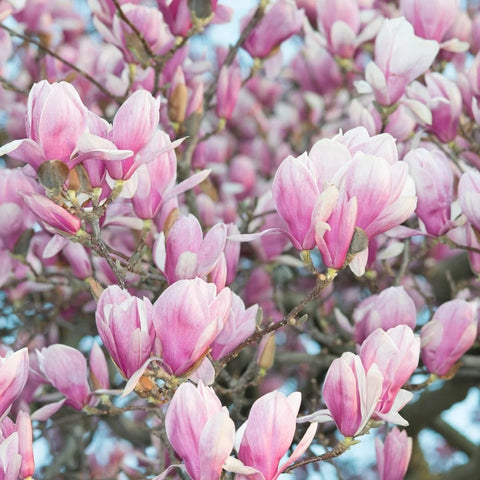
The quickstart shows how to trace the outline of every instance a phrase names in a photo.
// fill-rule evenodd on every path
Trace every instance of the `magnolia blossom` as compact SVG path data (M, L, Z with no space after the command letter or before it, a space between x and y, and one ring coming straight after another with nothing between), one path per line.
M444 154L438 150L429 151L425 149L411 149L403 159L409 165L410 173L414 179L418 198L417 203L416 214L423 223L427 232L433 235L442 235L452 228L455 224L451 219L451 205L454 199L454 177L448 160Z
M37 351L37 354L40 371L49 382L60 392L66 396L66 404L70 405L77 410L81 410L90 400L91 393L87 378L87 363L85 358L81 352L69 346L61 344L55 344Z
M264 17L253 30L242 45L253 57L264 58L269 55L274 48L278 46L286 39L299 32L302 26L304 18L303 11L298 9L295 3L289 0L279 0L269 6ZM247 22L248 18L243 21L245 25Z
M230 119L236 104L239 92L241 88L242 84L241 72L239 67L235 65L229 67L225 66L221 68L218 80L216 95L217 95L216 113L219 118Z
M17 416L15 424L9 417L5 417L0 423L0 475L4 474L3 478L7 480L20 478L23 479L28 478L34 473L35 467L33 452L33 440L32 423L29 414L24 411L20 411Z
M407 436L406 430L401 431L395 427L387 434L384 443L377 437L375 439L375 446L378 469L380 480L402 480L407 470L412 452L412 438Z
M180 375L186 372L205 356L211 344L223 327L227 319L231 303L231 292L227 287L217 294L215 285L198 278L187 280L179 280L165 290L154 304L153 317L153 323L159 342L158 351L174 375Z
M453 25L456 15L459 10L459 0L430 0L426 2L422 0L401 0L400 5L402 13L413 26L416 34L422 38L435 40L438 42L442 41L447 30Z
M315 234L320 228L324 231L328 229L326 222L332 211L339 193L335 187L324 188L322 180L318 175L314 165L306 153L296 158L289 156L282 163L276 172L272 187L275 206L280 215L284 219L288 226L290 237L295 248L302 250L311 250L315 245Z
M166 54L175 43L175 38L170 31L166 23L160 10L156 8L143 5L136 5L131 1L122 7L124 14L136 27L141 33L149 47L155 54L159 55ZM131 28L119 15L113 15L113 19L111 29L108 25L109 21L107 16L107 25L103 24L98 17L94 17L94 22L97 29L108 42L112 43L121 49L127 61L131 63L136 62L143 64L148 64L148 54L142 45L135 42L136 37Z
M37 170L40 165L48 160L59 160L71 167L73 166L72 157L78 140L82 134L88 131L88 110L83 104L78 93L70 83L62 82L51 84L44 80L32 86L28 98L26 123L25 127L27 138L13 141L0 148L0 156L7 154L14 158L27 163Z
M405 91L407 85L427 70L433 62L439 50L439 44L433 40L426 40L415 35L412 26L404 17L392 19L386 19L375 40L375 50L374 61L368 64L365 71L366 80L372 88L376 99L381 105L391 105L398 101Z
M317 427L316 423L312 424L298 444L294 451L280 467L279 462L288 450L293 440L296 428L296 418L300 407L301 395L298 391L287 396L278 391L273 391L256 400L252 406L247 420L237 432L236 448L240 462L230 458L224 468L229 471L242 475L253 475L257 478L261 478L265 480L275 480L286 468L297 460L305 451L313 440Z
M397 412L412 398L413 393L400 389L411 376L418 365L420 353L420 338L416 337L410 327L403 323L386 331L379 328L369 335L361 345L359 355L368 375L370 368L379 369L383 376L382 391L379 401L375 408L375 414L384 420L403 425L409 424Z
M432 319L421 328L421 359L430 372L441 376L446 375L452 367L473 344L477 334L477 304L457 299L442 304L436 311Z
M456 83L441 74L437 72L429 72L425 74L425 85L419 82L413 82L407 89L407 94L409 98L420 101L427 106L431 113L431 124L426 126L428 130L433 132L442 142L448 142L454 140L457 135L459 124L460 116L462 112L462 98L460 90Z
M46 228L69 235L74 235L81 229L81 223L80 219L69 212L67 210L46 197L42 195L34 193L22 193L22 197L25 203L32 212L42 221Z
M190 214L186 217L180 217L171 228L166 239L162 231L156 242L154 249L154 260L157 266L164 272L169 283L173 283L177 280L194 278L198 276L205 279L209 276L213 277L218 289L224 288L226 281L226 262L224 251L226 245L227 229L225 224L217 224L203 237L202 228L196 217Z
M244 303L240 297L232 292L231 303L231 307L229 315L224 326L211 345L212 349L211 354L213 359L216 360L223 358L232 351L248 337L255 332L256 326L256 318L258 310L258 305L254 305L246 309Z
M384 290L379 295L372 295L360 303L353 312L354 328L354 339L357 344L361 344L370 334L378 328L387 330L401 324L405 324L414 330L416 323L416 308L413 300L401 285L400 287L390 287Z
M356 226L362 229L369 240L403 222L414 212L416 202L414 181L408 174L408 165L398 160L398 153L393 137L388 134L369 136L366 128L358 127L330 139L323 139L315 143L309 153L296 158L290 156L283 161L276 172L272 188L275 207L288 226L288 233L296 249L310 250L316 244L321 252L325 264L329 267L340 268L344 265ZM369 251L365 249L350 265L359 276L363 273Z
M327 408L326 410L320 410L300 419L300 421L315 421L322 422L333 420L342 434L347 437L353 437L361 432L373 414L381 397L384 379L380 370L376 364L372 364L368 370L364 368L360 357L350 352L344 352L341 357L334 360L328 371L324 381L322 396Z
M184 383L179 387L169 405L165 419L165 426L168 438L175 451L184 461L186 470L193 480L218 480L224 464L234 445L235 426L228 413L227 408L222 406L220 401L211 387L205 387L201 380L196 388L192 383Z
M352 56L356 47L355 43L356 37L360 29L360 10L357 0L319 0L317 5L318 19L327 38L328 46L331 52L344 58L348 58Z
M98 331L103 342L123 376L128 378L141 367L151 354L154 337L154 332L152 320L153 316L153 306L147 298L141 299L130 295L127 291L115 285L105 289L99 299L96 311L96 322Z

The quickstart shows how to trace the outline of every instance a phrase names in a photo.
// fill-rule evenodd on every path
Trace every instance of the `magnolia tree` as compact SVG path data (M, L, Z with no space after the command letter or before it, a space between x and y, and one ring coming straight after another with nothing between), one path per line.
M452 0L287 0L225 3L215 0L2 0L0 7L0 86L1 106L0 240L1 332L0 355L0 479L230 479L273 480L288 472L299 478L478 479L480 460L478 445L480 358L478 327L480 255L480 53L480 10L477 3ZM455 421L448 422L444 413L457 403Z

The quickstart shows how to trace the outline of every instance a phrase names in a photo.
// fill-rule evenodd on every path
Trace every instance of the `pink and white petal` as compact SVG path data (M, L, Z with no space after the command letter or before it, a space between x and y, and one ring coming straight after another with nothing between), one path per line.
M114 143L102 137L88 133L84 133L79 138L77 142L76 147L71 156L71 167L86 160L120 161L130 157L133 155L133 151L128 149L122 150L118 149Z
M308 415L297 418L297 423L304 423L309 422L320 423L324 423L334 421L332 415L328 409L322 409Z
M203 182L207 178L212 171L209 169L205 169L196 173L190 177L181 182L174 187L167 193L166 193L164 198L164 202L179 195Z
M350 270L358 277L362 276L365 272L365 268L368 260L368 248L355 255L353 259L349 265Z
M159 235L154 244L153 250L152 252L153 260L156 266L163 272L165 271L166 255L165 235L162 230Z
M202 431L200 438L199 452L201 475L201 479L212 479L219 478L222 468L233 448L235 433L235 426L233 422L230 418L226 407L222 407L222 410L209 419Z
M65 398L61 400L53 403L51 403L46 405L40 408L34 412L31 416L31 421L46 421L62 407L66 400Z
M188 379L197 384L201 381L206 385L213 385L215 378L215 370L212 363L206 356L200 365L188 378Z
M144 362L144 363L130 378L125 386L125 387L120 398L122 398L126 396L132 392L140 379L151 362L154 361L160 362L169 375L171 373L169 367L164 363L162 357L152 356Z
M168 477L167 476L171 474L173 469L176 468L185 472L185 466L182 464L172 464L174 465L170 465L162 474L158 475L151 480L163 480Z
M210 272L217 262L225 247L227 235L227 228L225 224L221 223L222 224L217 224L211 229L207 233L204 238L198 252L198 273L200 276Z
M246 466L239 460L233 457L228 457L226 461L223 466L223 469L229 472L234 473L238 475L242 475L247 476L251 480L265 480L263 474L257 470L252 467Z
M25 162L37 170L41 164L47 160L40 145L30 139L22 139L20 140L15 140L5 145L0 148L0 156L9 155L11 158Z
M310 425L307 430L290 457L288 457L287 461L280 467L274 479L278 477L287 467L291 465L299 459L311 444L315 436L317 429L318 425L319 424L315 422Z
M47 244L41 256L45 259L52 258L62 250L69 242L68 238L58 234L54 234Z

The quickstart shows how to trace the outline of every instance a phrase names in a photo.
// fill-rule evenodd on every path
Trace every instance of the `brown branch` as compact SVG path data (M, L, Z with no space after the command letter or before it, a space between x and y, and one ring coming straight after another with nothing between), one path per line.
M4 77L0 75L0 82L3 86L5 89L13 91L20 94L27 95L28 95L28 91L22 89L18 87Z
M131 28L142 44L143 47L152 59L154 59L158 56L152 51L151 47L146 40L144 36L125 14L123 11L122 7L118 1L119 0L112 0L121 19Z
M15 31L4 24L0 22L0 27L6 31L11 35L19 38L23 40L36 46L51 56L55 58L75 71L80 75L97 87L103 94L109 97L119 104L120 104L125 100L121 97L114 96L110 91L108 91L105 87L89 74L74 64L65 59L46 46L40 42L33 39L32 38Z
M224 61L223 65L230 66L233 62L240 48L254 29L262 19L264 17L266 8L269 2L264 0L261 0L259 5L237 41L230 49ZM209 105L215 93L216 87L220 73L220 69L205 95L205 105Z
M347 451L352 443L341 441L337 443L333 449L321 455L309 458L295 463L288 467L283 473L290 473L295 469L299 467L304 466L308 464L320 461L326 461L339 456Z
M222 368L234 358L247 346L257 342L262 339L266 335L276 331L288 325L295 325L297 316L304 308L307 305L319 295L321 291L327 287L332 281L334 277L332 276L320 275L315 286L309 294L280 321L252 334L245 340L229 355L223 359L219 364Z
M480 254L480 249L478 248L465 245L462 245L455 242L449 238L445 236L441 236L443 237L439 237L439 241L443 244L444 244L450 247L450 248L454 248L468 251L469 252Z

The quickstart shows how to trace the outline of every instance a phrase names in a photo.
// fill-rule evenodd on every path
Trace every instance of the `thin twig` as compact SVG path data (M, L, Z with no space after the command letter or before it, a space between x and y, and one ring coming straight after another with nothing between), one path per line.
M238 40L230 49L223 64L225 66L230 66L233 62L240 48L249 36L253 30L264 17L266 8L269 2L262 0L250 20L242 32ZM214 82L210 86L205 95L205 104L209 105L212 98L215 93L216 87L220 73L219 69Z
M333 281L333 276L327 276L323 275L318 279L317 283L310 293L280 321L252 334L237 347L231 354L224 358L220 364L222 368L240 353L245 347L262 339L267 334L274 332L283 327L289 325L294 325L298 314L303 310L306 305L316 298L317 298L321 291L327 287Z
M28 91L22 89L16 86L11 82L4 77L0 75L0 82L4 87L5 89L13 91L20 94L27 95L28 95Z
M289 473L295 469L302 466L312 463L320 461L326 461L339 456L344 453L349 449L350 445L342 442L337 443L333 449L321 455L309 458L295 463L288 467L283 473Z
M157 56L153 51L144 36L125 14L118 0L112 0L121 19L131 28L142 44L143 47L150 57L153 59Z
M450 248L454 248L468 251L469 252L480 254L480 249L478 248L465 245L462 245L455 242L449 238L445 236L441 237L439 237L439 241L444 244L450 247Z
M120 105L123 101L123 97L118 97L114 95L109 91L105 87L89 74L74 64L65 59L46 46L32 38L15 31L4 24L0 22L0 27L6 31L11 35L19 38L40 48L40 49L61 62L71 68L94 85L104 94L112 99Z

